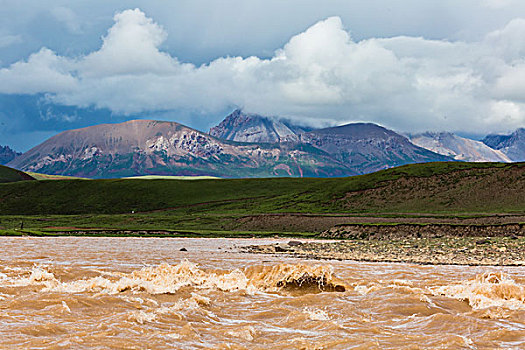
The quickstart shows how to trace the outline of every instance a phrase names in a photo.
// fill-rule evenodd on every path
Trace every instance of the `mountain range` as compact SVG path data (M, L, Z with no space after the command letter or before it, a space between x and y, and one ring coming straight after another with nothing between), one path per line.
M30 150L9 163L11 167L33 172L96 178L111 178L152 174L159 175L208 175L226 177L310 176L323 177L352 175L356 174L340 163L333 161L327 153L306 144L296 143L241 143L220 139L174 122L168 122L148 120L133 120L118 124L105 124L62 132Z
M508 156L507 151L515 158L520 149L521 133L511 137L500 136L488 136L486 143L491 141L500 149L494 149L481 142L467 139L448 133L428 133L406 137L386 128L370 123L357 123L315 130L275 118L270 118L237 110L225 118L220 124L205 133L174 122L147 120L134 120L118 124L104 124L62 132L12 160L8 165L21 170L41 173L96 178L113 178L142 175L208 175L222 177L261 177L284 176L333 177L363 174L404 164L452 160L509 162L515 159Z
M481 162L511 162L512 160L504 153L500 150L494 149L488 146L482 142L464 138L449 132L428 132L414 135L409 134L408 137L413 144L440 154L446 155L460 161Z

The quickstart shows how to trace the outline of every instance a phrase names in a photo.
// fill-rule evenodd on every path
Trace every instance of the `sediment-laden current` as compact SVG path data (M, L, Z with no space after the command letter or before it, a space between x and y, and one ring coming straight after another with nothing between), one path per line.
M247 245L275 243L279 240L104 238L15 238L1 237L0 270L0 348L79 349L347 349L523 349L525 342L525 267L422 266L409 264L363 263L348 261L315 261L242 253L236 248Z

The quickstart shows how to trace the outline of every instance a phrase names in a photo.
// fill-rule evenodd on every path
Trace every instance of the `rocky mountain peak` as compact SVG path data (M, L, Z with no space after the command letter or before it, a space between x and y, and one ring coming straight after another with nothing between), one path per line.
M513 161L525 161L525 128L520 128L516 130L516 131L509 135L493 134L489 135L482 140L483 143L492 148L500 151L510 158Z
M268 143L279 142L285 140L294 140L297 134L311 129L294 125L286 121L278 120L274 118L262 116L257 114L246 113L239 109L237 109L230 114L218 125L210 129L209 134L215 137L238 142L255 142Z
M17 152L16 152L9 147L10 146L0 146L0 165L4 165L8 163L18 156L22 154Z
M174 122L143 120L135 120L117 124L105 124L62 132L30 150L9 163L13 168L47 174L68 175L94 178L148 175L205 175L225 177L311 176L337 176L354 175L356 172L319 151L291 143L239 143L222 140L210 135Z

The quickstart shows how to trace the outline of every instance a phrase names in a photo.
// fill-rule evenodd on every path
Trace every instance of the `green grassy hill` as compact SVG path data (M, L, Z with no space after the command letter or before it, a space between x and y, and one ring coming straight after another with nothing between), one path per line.
M140 176L126 177L123 179L129 179L150 180L201 180L206 179L204 180L213 179L219 179L221 178L210 176L174 176L152 175L146 175L144 176Z
M34 178L27 174L23 172L4 166L0 166L0 183L8 183L22 181L31 180L35 180Z
M89 180L86 178L74 177L70 176L56 175L40 174L42 173L27 172L27 174L33 177L34 179L39 180L67 180L78 179L82 179Z
M89 181L77 180L38 181L0 184L0 213L8 215L79 214L115 214L136 212L161 211L174 215L216 214L293 213L500 213L525 212L525 163L504 164L496 163L462 163L446 162L408 165L365 175L346 178L291 178L196 180L192 181L156 179L141 180L137 179L93 180Z

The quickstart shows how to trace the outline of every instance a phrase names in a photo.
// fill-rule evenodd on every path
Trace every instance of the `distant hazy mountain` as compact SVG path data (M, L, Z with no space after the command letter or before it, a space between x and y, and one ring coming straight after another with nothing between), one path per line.
M262 116L261 115L244 113L242 110L236 110L229 115L218 125L210 129L209 134L218 138L241 142L251 142L268 143L279 142L285 140L296 140L295 135L304 132L312 130L311 128L297 126L288 122Z
M342 126L316 130L299 135L300 141L309 144L326 152L342 163L361 174L404 164L437 161L448 161L450 158L413 145L407 138L398 134L393 131L371 123L355 123Z
M510 158L513 161L525 161L525 128L520 128L513 133L509 135L489 135L481 141L490 147L500 151Z
M482 142L464 138L448 132L428 132L419 134L408 135L411 142L416 145L421 147L443 155L449 156L457 160L473 162L511 162L511 160L503 153L488 146Z
M7 146L0 146L0 165L4 165L8 163L18 156L22 154L17 152L16 152L9 147Z
M146 120L135 120L119 124L104 124L81 129L66 131L51 138L15 159L9 166L22 170L53 174L100 178L154 174L159 175L209 175L223 177L313 176L323 177L332 176L346 176L356 174L351 169L333 159L326 153L308 145L295 143L255 144L245 144L219 139L177 123Z

